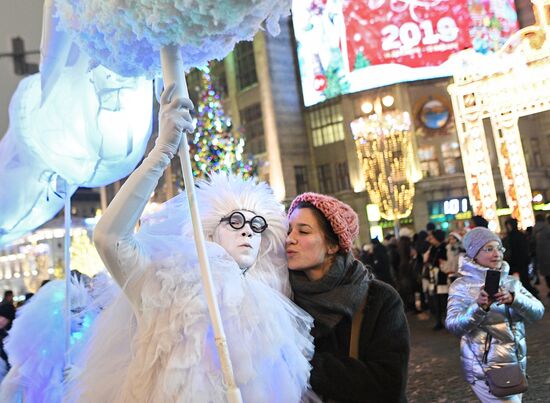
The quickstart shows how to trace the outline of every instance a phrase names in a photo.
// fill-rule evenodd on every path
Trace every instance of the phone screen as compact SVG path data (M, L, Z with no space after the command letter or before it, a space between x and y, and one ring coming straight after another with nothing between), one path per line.
M484 290L488 293L490 297L494 296L499 290L500 275L500 271L492 270L487 270L486 272Z

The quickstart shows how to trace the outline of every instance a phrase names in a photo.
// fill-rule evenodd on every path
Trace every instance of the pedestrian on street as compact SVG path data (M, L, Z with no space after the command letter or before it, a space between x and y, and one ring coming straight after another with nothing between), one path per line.
M529 277L529 267L530 259L529 242L527 236L518 230L518 221L513 218L508 218L505 223L507 234L503 240L503 244L506 249L505 258L510 267L510 274L517 274L522 284L529 292L535 296L538 296L538 290L531 285Z
M542 318L544 311L542 303L526 290L517 278L509 275L509 266L503 259L504 250L500 238L487 228L479 227L468 232L463 240L466 256L462 259L459 271L461 275L450 287L446 324L446 328L461 339L461 358L464 376L481 402L521 402L522 394L517 394L501 398L493 395L487 382L487 372L495 368L519 365L522 372L526 370L526 357L525 322L535 321ZM492 297L484 289L487 270L496 270L500 272L499 289Z
M381 243L377 237L372 240L372 264L368 265L370 266L375 277L377 279L391 285L391 286L395 287L396 283L390 266L389 254L387 248Z
M550 226L546 221L543 214L537 214L535 217L535 225L533 229L535 244L535 265L538 275L545 277L547 287L550 289ZM550 291L547 296L550 297Z
M427 240L429 232L422 230L415 234L414 245L414 249L416 252L416 260L414 270L416 278L415 291L415 307L418 312L427 311L429 308L429 277L424 277L424 268L425 264L424 260L424 256L427 256L427 252L431 246Z
M399 236L397 243L398 261L396 267L397 285L397 289L402 299L407 312L411 312L415 311L415 279L414 265L416 258L416 252L413 248L412 240L414 235L414 232L408 228L404 227L399 230Z
M431 298L432 312L435 318L435 322L434 330L440 330L444 329L444 322L446 313L448 293L448 277L444 270L447 260L447 253L445 240L446 236L444 230L436 229L429 234L427 239L431 246L427 253L426 267L429 278L429 291Z
M401 299L395 289L383 282L372 278L369 269L351 255L350 250L359 230L357 214L346 204L332 197L314 193L304 193L295 198L288 211L289 227L286 244L291 286L296 304L313 316L315 325L312 331L315 347L310 380L312 388L324 401L351 402L406 402L405 392L410 345L409 340L409 330Z
M14 295L12 290L5 290L3 299L0 304L0 308L4 314L4 317L8 318L8 323L5 327L6 330L9 331L16 316L16 309L14 303Z
M443 267L443 271L447 274L449 284L453 282L458 276L458 271L460 258L464 255L465 252L462 245L462 236L458 232L454 231L449 234L447 239L446 252L447 259L446 263Z

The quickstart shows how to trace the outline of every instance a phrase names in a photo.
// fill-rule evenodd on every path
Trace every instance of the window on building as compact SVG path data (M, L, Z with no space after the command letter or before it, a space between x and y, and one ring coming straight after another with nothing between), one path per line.
M253 154L257 154L265 152L265 141L263 121L262 112L260 103L256 103L240 111L240 116L241 124L243 127L246 140L245 145L246 151Z
M462 171L461 156L460 150L458 142L451 141L453 142L446 142L441 145L441 149L443 160L444 174L454 174L458 173Z
M239 43L235 47L235 55L237 70L237 79L239 90L242 90L252 85L257 83L257 78L254 51L253 42L249 41L244 41Z
M326 164L318 166L317 170L319 183L320 187L320 192L329 194L334 192L331 165L329 164Z
M440 172L439 163L437 158L435 146L430 145L419 146L418 150L419 158L422 172L424 177L432 177L439 176Z
M349 177L348 162L339 162L341 163L336 163L335 167L336 171L336 191L343 191L351 189L351 186Z
M323 107L312 110L308 113L308 117L312 133L313 146L315 147L344 140L344 131L343 118L339 104L324 105Z
M198 105L199 99L199 94L201 90L202 84L202 72L198 69L193 69L188 73L186 75L186 80L190 98L196 106Z
M211 61L210 64L210 71L214 88L218 94L223 97L227 96L228 92L227 80L225 68L225 65L223 61Z
M540 150L540 142L538 138L531 138L530 141L531 150L532 158L532 162L534 167L540 167L542 166L542 162ZM524 152L525 154L525 149Z
M302 165L298 166L294 166L294 170L296 186L296 193L299 194L306 192L309 190L309 185L307 171L307 167Z

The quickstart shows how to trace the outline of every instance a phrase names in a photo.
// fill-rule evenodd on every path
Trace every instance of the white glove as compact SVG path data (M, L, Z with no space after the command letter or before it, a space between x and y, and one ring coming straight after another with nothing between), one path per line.
M190 112L194 107L189 98L176 98L172 99L176 86L175 84L171 84L162 94L160 102L159 121L159 134L156 143L155 149L167 155L171 158L176 154L182 139L182 131L193 132L195 128Z
M70 383L76 380L82 373L82 368L78 367L79 366L69 364L64 367L63 372L63 381L65 384Z

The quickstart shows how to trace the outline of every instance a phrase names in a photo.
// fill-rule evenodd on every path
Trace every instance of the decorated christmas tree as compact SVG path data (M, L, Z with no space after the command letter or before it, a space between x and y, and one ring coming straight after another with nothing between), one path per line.
M370 66L370 61L364 56L363 51L359 51L356 55L354 66L355 71L356 70Z
M223 172L240 174L246 178L257 175L257 162L252 158L246 157L243 152L245 143L244 138L231 127L231 119L225 114L220 95L214 88L209 68L202 68L196 111L197 127L194 134L194 138L189 142L193 172L194 177L203 177L210 172Z
M335 97L342 94L348 93L350 85L345 74L342 56L338 48L331 50L331 58L325 73L327 81L327 85L323 92L324 96L328 99Z

